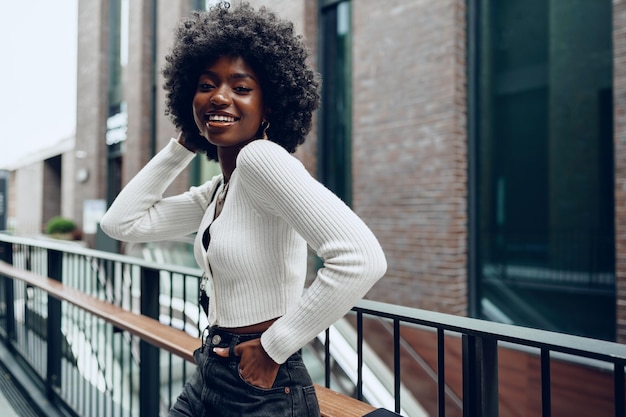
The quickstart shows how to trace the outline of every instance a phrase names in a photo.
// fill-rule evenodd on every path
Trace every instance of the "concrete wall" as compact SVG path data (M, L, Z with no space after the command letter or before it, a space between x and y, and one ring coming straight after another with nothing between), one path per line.
M16 234L27 236L34 236L42 233L44 225L42 221L43 209L44 188L43 175L44 167L43 162L36 162L14 171L14 182L15 192L14 196L15 200L15 218L14 229Z

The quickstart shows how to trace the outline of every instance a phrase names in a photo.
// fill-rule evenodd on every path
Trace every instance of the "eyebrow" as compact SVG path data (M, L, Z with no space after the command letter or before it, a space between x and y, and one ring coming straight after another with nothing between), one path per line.
M238 79L250 79L256 81L257 81L255 77L252 75L248 73L234 73L229 76L229 78ZM215 72L207 70L205 70L200 73L200 76L204 75L209 76L218 76Z

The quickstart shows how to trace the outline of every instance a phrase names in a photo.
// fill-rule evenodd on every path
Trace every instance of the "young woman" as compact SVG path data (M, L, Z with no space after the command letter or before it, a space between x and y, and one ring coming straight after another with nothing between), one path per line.
M180 24L175 43L164 70L168 110L181 134L164 148L124 188L100 223L103 230L116 239L132 242L156 241L197 232L194 248L195 257L211 287L208 317L210 325L195 356L198 367L170 412L170 416L320 416L313 386L298 350L347 312L383 275L387 266L381 246L366 225L337 197L307 173L303 165L291 155L310 131L312 114L319 104L319 78L307 63L307 51L301 38L294 34L293 25L264 8L256 10L246 4L232 8L223 3L207 12L197 12ZM208 158L219 162L222 174L184 194L163 198L163 191L194 157L195 152L207 153ZM303 290L307 268L307 243L325 263L308 289Z

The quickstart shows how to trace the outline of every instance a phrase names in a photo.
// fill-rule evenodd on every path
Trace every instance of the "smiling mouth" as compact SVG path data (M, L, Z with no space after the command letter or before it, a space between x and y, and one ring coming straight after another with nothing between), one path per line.
M204 118L207 126L215 126L217 127L222 126L229 125L236 122L239 119L233 116L214 114L205 114Z

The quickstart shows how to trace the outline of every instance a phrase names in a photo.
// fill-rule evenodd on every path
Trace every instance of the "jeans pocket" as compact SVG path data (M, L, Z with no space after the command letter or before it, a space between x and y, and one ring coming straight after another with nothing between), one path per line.
M319 407L319 403L316 395L315 388L312 384L311 386L307 386L303 387L303 395L308 417L321 417L321 412Z
M287 386L283 386L284 379L280 378L282 369L279 370L279 373L272 388L264 388L256 386L245 380L241 374L239 368L239 362L238 362L231 365L231 369L236 378L246 389L254 394L262 395L266 395L276 393L284 394L286 389L288 393L289 388Z

